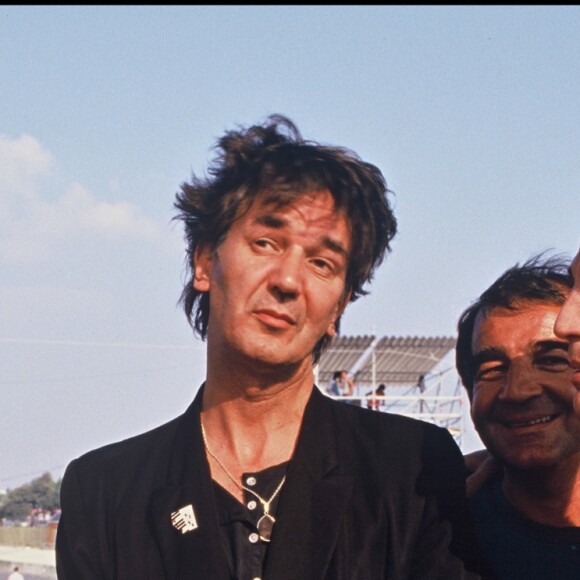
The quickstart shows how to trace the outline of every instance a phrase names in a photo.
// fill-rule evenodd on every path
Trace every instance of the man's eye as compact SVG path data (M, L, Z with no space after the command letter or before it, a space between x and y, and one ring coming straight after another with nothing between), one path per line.
M313 261L317 267L326 269L331 267L330 263L324 260L320 259L317 259Z
M254 241L254 246L255 246L261 249L267 249L273 247L273 245L272 241L268 239L261 238Z
M315 258L311 262L317 270L325 274L331 274L335 269L333 263L327 260L319 258Z
M502 365L487 366L483 366L477 369L475 376L476 381L493 381L498 379L505 375L507 369L506 365L500 364Z
M555 371L567 370L570 366L568 358L564 356L551 355L547 355L541 357L538 361L538 365L544 368Z

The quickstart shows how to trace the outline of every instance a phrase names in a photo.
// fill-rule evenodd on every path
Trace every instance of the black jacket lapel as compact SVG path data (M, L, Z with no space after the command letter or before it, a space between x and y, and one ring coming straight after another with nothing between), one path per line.
M161 553L166 577L172 580L197 578L221 580L229 578L226 561L222 553L218 520L212 488L210 472L201 437L199 416L203 386L192 404L183 416L172 447L167 476L167 485L155 491L150 501L148 514L149 524ZM173 525L171 514L182 509L187 513L193 511L195 522L189 519L186 528L178 529Z
M337 542L341 522L353 490L353 477L343 471L339 457L336 426L332 419L332 403L314 387L312 395L307 405L299 438L294 456L289 466L287 480L282 490L264 575L266 579L297 580L319 579L324 577Z

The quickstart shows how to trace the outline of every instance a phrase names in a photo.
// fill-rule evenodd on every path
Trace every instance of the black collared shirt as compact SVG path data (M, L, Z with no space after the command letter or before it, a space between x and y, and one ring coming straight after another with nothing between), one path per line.
M262 504L251 492L243 490L244 504L242 504L220 485L214 481L213 486L220 527L220 531L223 551L226 557L231 578L238 580L257 580L262 579L269 543L260 539L257 527L258 520L265 514ZM259 472L242 474L242 481L244 486L250 489L254 489L259 496L265 500L269 499L279 485L287 470L288 461ZM270 515L275 516L281 490L271 502L269 510Z

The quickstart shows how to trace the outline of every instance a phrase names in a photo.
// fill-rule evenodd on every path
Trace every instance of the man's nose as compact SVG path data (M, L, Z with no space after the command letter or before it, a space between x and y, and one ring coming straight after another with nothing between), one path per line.
M556 320L554 330L557 335L564 339L568 339L576 337L580 337L580 290L573 290L562 307Z
M295 298L301 291L305 266L302 252L298 249L287 249L277 260L273 267L270 275L269 284L271 289L282 297L288 297Z
M523 401L530 398L541 395L543 391L542 374L541 372L533 368L528 364L522 363L520 364L516 363L511 365L508 371L505 384L500 394L501 400L518 401Z

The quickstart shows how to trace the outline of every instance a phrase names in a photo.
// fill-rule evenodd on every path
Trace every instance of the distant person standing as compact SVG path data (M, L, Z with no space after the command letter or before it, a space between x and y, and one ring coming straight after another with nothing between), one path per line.
M356 392L356 388L353 377L348 375L348 370L338 370L333 373L333 378L330 382L327 388L327 392L332 396L339 397L351 397L357 394ZM345 402L358 405L358 401L352 400L346 400Z
M334 371L333 377L328 386L327 391L330 395L335 396L339 396L342 394L341 385L341 376L344 371Z
M20 567L16 566L13 572L8 576L7 580L25 580L25 577L19 572L19 568Z
M353 377L348 375L348 373L345 369L343 372L343 392L344 396L351 397L357 395L356 388ZM358 404L358 402L354 400L347 401L353 404Z
M368 399L367 405L369 409L374 410L379 410L384 404L384 400L376 398L379 397L384 397L385 393L385 388L386 388L384 384L380 384L375 391L371 391L366 395Z
M329 393L334 396L351 396L354 391L354 383L352 377L348 377L348 370L338 370L333 373L333 378L329 385L328 390Z

